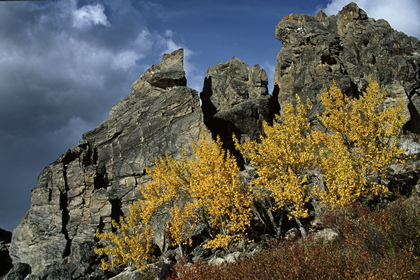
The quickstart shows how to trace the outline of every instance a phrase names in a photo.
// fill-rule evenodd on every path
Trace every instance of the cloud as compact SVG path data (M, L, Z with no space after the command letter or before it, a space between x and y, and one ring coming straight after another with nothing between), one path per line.
M359 7L366 11L369 17L377 19L386 19L394 29L404 32L408 35L420 38L420 0L398 0L400 1L390 0L334 0L326 6L323 10L327 15L336 14L346 5L351 2L355 2Z
M105 12L105 10L104 6L98 3L94 5L88 5L84 6L77 10L73 11L73 26L78 27L80 28L85 27L92 25L101 25L108 26L110 25L108 21L107 17L104 12Z
M273 92L274 86L274 77L275 69L276 65L271 62L273 61L265 61L262 65L262 69L264 69L265 70L268 77L268 82L269 84L268 89L270 93Z

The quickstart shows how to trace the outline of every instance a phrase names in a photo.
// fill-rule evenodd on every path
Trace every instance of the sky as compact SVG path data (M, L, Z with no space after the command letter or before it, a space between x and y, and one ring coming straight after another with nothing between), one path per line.
M236 56L250 65L259 64L272 80L277 55L282 43L274 38L275 27L279 20L291 13L300 13L314 15L322 8L328 15L335 14L351 1L343 0L309 0L303 1L261 0L183 0L179 1L161 0L152 1L140 0L74 0L8 1L0 0L0 228L12 231L29 209L31 189L37 185L37 177L43 169L68 149L76 146L82 134L94 128L107 118L110 107L131 92L131 85L151 65L159 63L162 55L182 47L185 51L185 69L189 86L200 92L208 68ZM393 28L420 39L420 0L354 0L370 17L386 19Z

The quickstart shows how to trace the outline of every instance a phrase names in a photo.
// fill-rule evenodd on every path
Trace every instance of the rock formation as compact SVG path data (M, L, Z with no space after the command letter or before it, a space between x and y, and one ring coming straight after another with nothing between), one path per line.
M267 86L268 84L268 78L265 71L259 68L259 64L251 67L234 56L230 61L219 64L208 69L205 79L203 91L200 95L204 116L204 120L206 125L214 135L219 135L224 143L225 147L234 151L232 140L232 133L237 136L246 135L252 139L256 139L262 132L262 121L271 121L275 113L279 111L277 100L269 95Z
M58 159L43 170L38 179L38 185L32 192L31 208L25 217L14 231L11 252L14 263L26 263L31 266L33 274L43 275L52 274L69 275L73 278L94 273L92 263L98 263L92 249L96 246L95 233L97 228L109 230L111 219L117 219L128 212L128 205L140 197L138 186L143 184L150 179L144 168L153 166L155 158L168 154L179 159L182 149L187 155L191 155L191 143L199 141L201 133L210 134L204 123L204 117L197 92L187 87L183 64L183 49L163 56L161 64L150 67L132 86L132 92L112 108L108 119L98 127L84 134L78 146L68 150ZM266 89L267 79L265 72L256 66L251 69L248 65L234 58L232 65L225 66L226 71L232 72L231 77L239 83L230 85L231 92L215 91L213 97L232 99L235 93L242 94L241 99L236 100L235 106L245 103L256 111L260 110L264 113L252 114L236 109L231 115L224 113L231 125L243 129L240 133L252 133L252 127L241 128L242 122L259 125L260 120L264 119L268 97ZM158 232L154 238L158 246L162 247L164 236ZM224 109L230 109L229 101L224 104ZM241 79L252 80L243 84ZM263 94L265 102L258 100ZM243 72L247 77L242 77Z
M369 77L375 80L386 89L389 96L401 96L407 101L411 116L411 121L407 124L406 129L417 134L420 133L419 120L420 102L419 98L420 90L420 45L418 39L393 30L386 20L375 20L371 18L355 4L351 3L342 9L337 15L327 16L321 10L316 17L299 14L292 14L282 19L276 27L275 37L282 41L283 45L277 57L277 64L274 78L279 97L279 102L281 106L287 101L293 101L296 93L305 99L309 97L315 105L315 110L319 110L319 93L326 91L334 79L342 91L349 95L357 96L366 88Z
M139 197L137 186L149 179L144 170L147 166L152 166L155 158L163 156L166 152L176 157L183 147L187 154L191 151L190 143L199 139L202 132L206 132L197 92L185 86L186 82L183 66L183 50L179 50L163 57L161 64L154 66L147 71L133 84L131 93L112 108L108 119L92 131L85 133L78 146L67 151L40 174L37 187L32 191L31 207L26 216L14 231L11 255L15 263L19 262L31 264L32 273L36 274L65 258L70 262L86 261L93 257L93 249L95 245L95 229L100 228L110 229L110 219L116 219L128 211L128 205Z
M133 84L131 93L112 108L108 119L98 127L84 134L77 147L70 149L43 170L38 179L38 185L33 189L30 209L13 234L10 252L14 264L25 263L30 265L32 273L42 279L55 274L57 279L108 279L97 269L98 260L92 250L97 244L95 237L96 229L110 229L111 219L117 219L128 212L128 205L140 197L139 187L150 179L144 168L153 166L155 158L163 156L166 152L178 159L183 148L188 156L191 152L191 143L197 141L202 133L222 136L226 148L232 148L231 135L257 137L261 132L262 120L270 121L286 101L293 101L296 93L311 99L315 105L313 110L323 110L319 104L319 93L328 89L334 78L346 94L357 96L365 89L369 77L376 79L386 88L390 97L404 96L412 117L406 126L407 130L415 135L420 133L419 119L420 101L420 43L417 39L393 30L386 21L368 18L366 13L353 4L349 4L337 16L326 16L322 11L315 17L304 15L292 14L280 20L274 35L284 44L277 58L278 62L275 74L275 89L272 95L268 94L266 73L257 66L250 67L245 63L236 58L208 69L203 91L200 95L202 102L201 109L198 93L187 87L183 64L183 49L164 55L161 63L150 68ZM155 234L155 242L164 251L164 235Z

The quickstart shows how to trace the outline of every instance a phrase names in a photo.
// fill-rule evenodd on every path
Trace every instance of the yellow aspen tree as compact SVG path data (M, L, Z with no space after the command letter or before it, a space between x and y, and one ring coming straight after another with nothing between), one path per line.
M187 245L191 242L190 238L195 226L199 223L204 223L208 228L209 234L213 236L212 240L208 241L205 246L212 249L221 248L225 249L230 245L246 241L246 230L249 226L252 217L250 207L252 203L248 186L241 181L239 175L239 169L236 162L236 158L224 150L220 139L209 142L203 134L198 146L193 144L194 154L190 160L183 157L181 163L167 156L164 160L158 159L154 168L148 171L153 179L142 191L144 198L142 202L144 210L154 213L158 207L165 204L170 207L170 220L167 224L169 237L172 245L178 245L182 253L182 245Z
M329 91L321 95L322 103L325 107L325 112L318 117L327 130L326 133L317 132L313 134L315 139L321 144L319 162L325 181L325 188L321 193L322 200L331 205L342 205L354 201L362 195L371 194L375 196L379 194L387 192L387 188L378 181L387 175L387 167L393 162L403 162L405 150L400 147L397 140L401 137L400 132L408 117L405 112L404 103L401 98L397 99L392 103L386 104L386 91L380 88L378 83L370 80L367 89L359 99L354 98L350 99L333 83Z
M251 207L253 201L250 190L248 185L241 181L237 164L236 159L230 152L223 149L220 137L215 141L208 142L205 138L204 133L198 146L194 145L193 147L196 157L190 161L191 178L190 183L190 187L191 197L195 199L197 204L201 209L201 216L203 220L209 227L209 232L214 238L206 243L205 247L213 249L221 248L224 249L231 245L239 245L247 241L246 232L249 226L252 218Z
M152 179L144 186L140 188L143 197L140 201L144 214L149 223L156 217L158 212L169 218L166 224L168 229L167 236L170 244L174 246L178 246L183 256L183 245L190 245L190 238L197 219L194 211L191 210L191 203L187 201L190 199L189 185L190 175L188 160L182 151L182 159L178 161L166 154L165 158L160 158L156 159L153 169L146 168Z
M179 201L180 205L174 205L172 208L170 213L171 217L170 221L167 222L168 232L168 238L172 246L178 246L182 256L184 255L183 246L191 246L192 242L191 237L194 231L195 226L197 226L199 221L198 210L197 203L191 202Z
M137 269L144 270L147 266L147 261L150 259L153 247L153 230L151 225L152 219L156 218L158 211L166 207L170 209L174 206L174 201L180 201L188 196L188 179L187 160L185 156L178 162L167 154L166 156L155 160L155 165L153 170L147 169L153 180L140 187L141 191L143 197L136 203L130 204L130 212L125 218L121 217L119 223L112 220L112 224L116 231L114 232L97 232L96 236L100 239L110 244L102 248L95 249L95 253L109 255L109 262L102 258L102 269L106 270L120 264L133 264Z
M310 131L310 125L308 114L312 107L309 98L305 106L297 95L297 104L295 108L291 103L286 104L281 114L277 115L272 126L263 122L264 134L259 141L251 141L247 140L240 145L236 140L236 146L246 157L250 159L252 165L256 167L256 172L258 177L254 182L258 196L267 191L274 201L274 205L271 210L276 210L282 208L288 209L289 218L307 218L309 214L305 205L310 199L306 184L307 180L306 171L311 170L315 167L314 145Z
M370 81L366 91L359 99L346 97L334 82L328 92L321 94L321 99L326 111L318 116L326 131L317 131L311 130L308 114L312 104L303 105L298 95L296 107L289 103L285 105L281 114L277 116L272 126L264 123L264 134L259 141L246 141L240 145L236 140L236 146L251 162L256 168L257 177L253 183L256 190L263 190L259 193L268 193L275 203L272 211L282 207L289 211L289 217L301 218L309 216L305 205L314 195L328 205L343 205L356 200L363 195L376 195L387 192L386 187L380 183L380 179L386 178L387 168L392 162L404 162L405 151L397 144L401 129L407 119L402 98L398 98L386 105L386 93L376 82ZM314 186L310 194L307 188L306 172L316 168L320 170L324 180L324 186Z
M142 270L147 268L147 262L153 249L152 242L153 231L150 225L141 222L141 210L138 204L135 203L130 206L130 214L125 219L121 217L119 223L113 220L112 224L116 231L114 232L101 232L97 229L96 237L103 241L111 244L101 248L95 248L94 250L97 255L106 255L111 256L109 260L102 259L102 269L107 270L121 264L133 264L137 269Z
M337 133L330 134L328 135L319 131L313 131L313 138L316 139L318 148L317 155L317 163L319 164L324 181L323 189L320 189L321 186L316 186L313 190L313 195L318 194L323 202L329 205L342 205L357 200L364 191L364 178L361 172L359 172L358 164L354 161L354 157L343 142L341 136Z
M167 235L171 244L180 248L182 254L184 245L191 245L190 239L195 227L200 223L205 224L213 239L206 242L205 247L213 249L221 248L226 249L231 245L236 246L248 241L246 231L249 227L252 219L251 208L253 201L249 187L241 181L235 157L223 149L220 139L216 141L208 141L203 134L199 145L193 145L194 155L191 159L187 159L184 154L180 162L167 155L162 158L156 159L153 169L146 169L152 179L144 186L140 186L142 197L137 203L133 203L130 207L130 212L125 218L121 218L119 222L112 221L115 232L97 232L96 236L109 244L105 247L94 249L97 254L109 255L109 261L103 260L101 268L105 270L120 264L133 264L138 269L145 269L153 248L153 235L152 220L161 218L166 220Z

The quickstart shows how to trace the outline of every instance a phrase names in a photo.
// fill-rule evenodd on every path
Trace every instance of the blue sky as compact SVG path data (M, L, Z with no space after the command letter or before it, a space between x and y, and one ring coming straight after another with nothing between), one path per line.
M12 230L30 207L30 190L35 187L37 177L44 167L56 159L67 149L75 146L83 133L99 125L106 117L111 106L130 93L131 84L150 66L159 62L162 54L183 47L186 53L185 64L189 86L199 91L202 87L207 68L228 60L235 56L251 65L260 64L271 79L281 43L274 38L274 29L279 20L292 12L314 15L322 8L328 14L335 14L350 1L340 0L286 1L276 0L257 1L219 0L214 1L196 0L175 1L105 0L49 0L43 1L0 1L0 179L0 228ZM386 18L395 29L420 38L420 0L355 0L372 18Z

